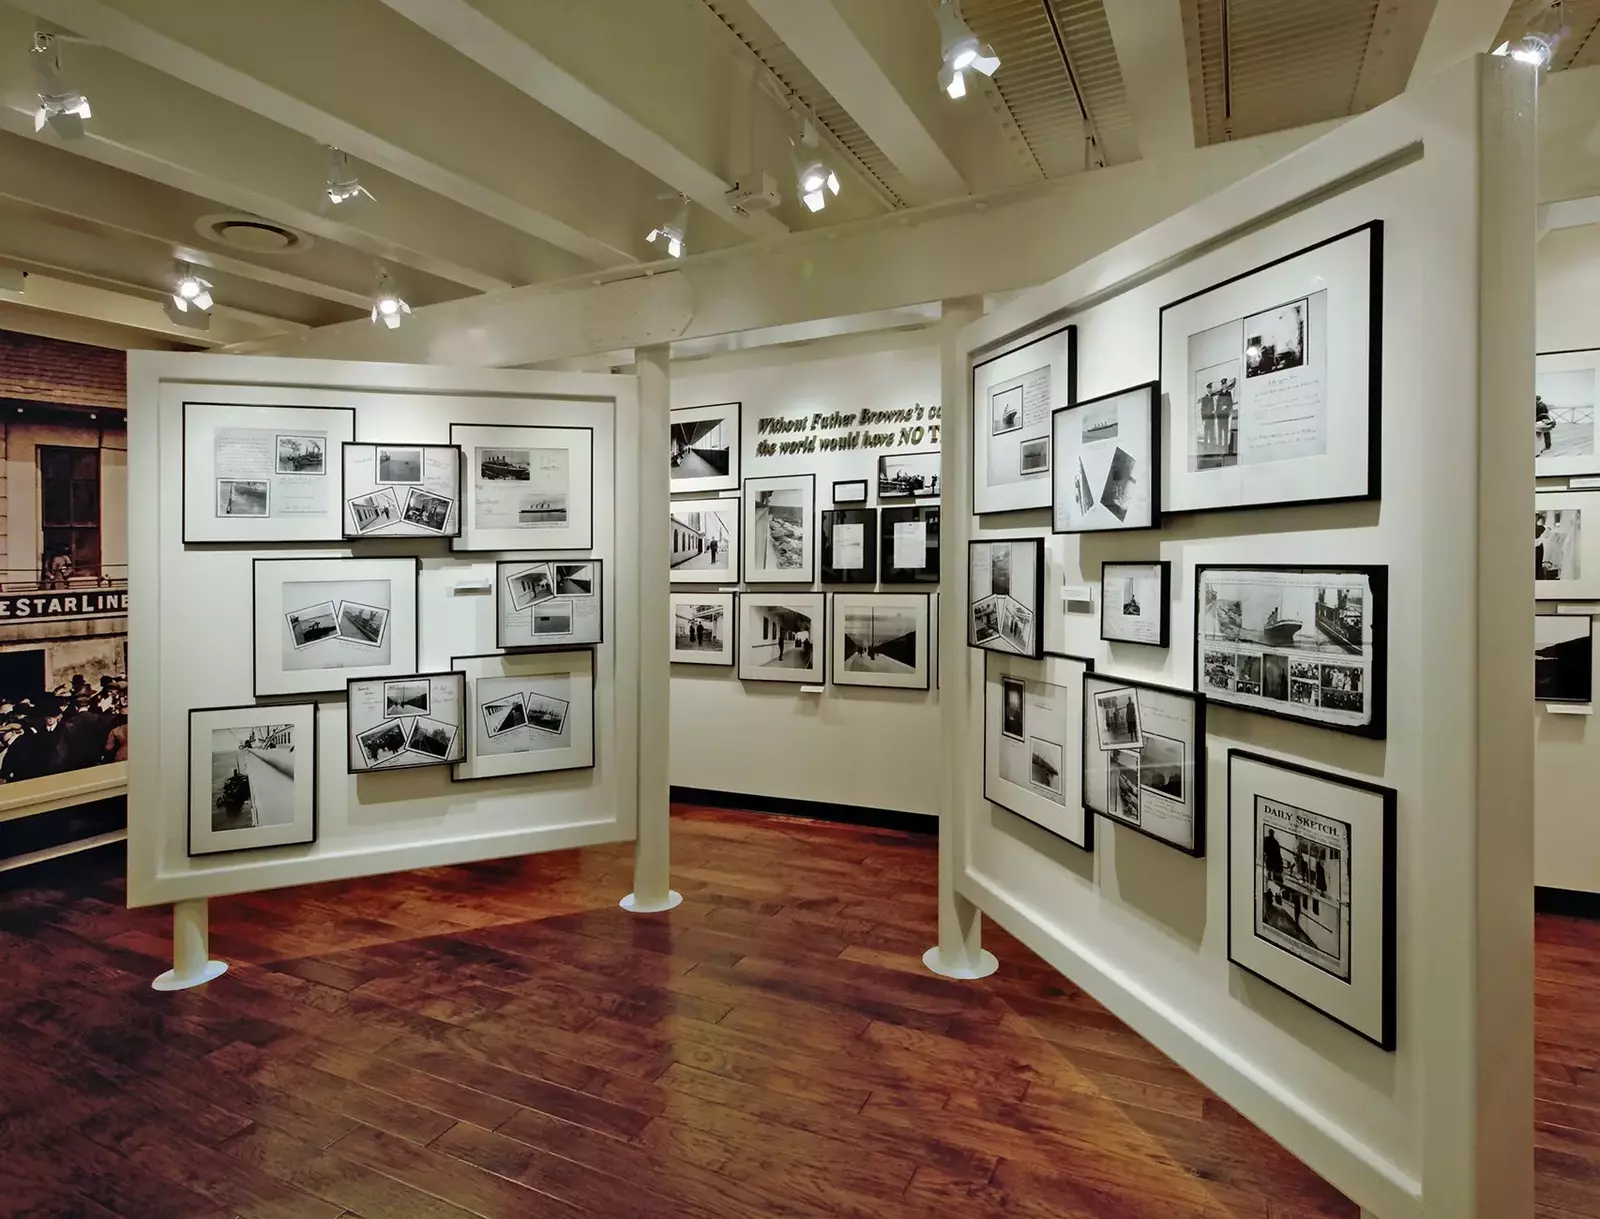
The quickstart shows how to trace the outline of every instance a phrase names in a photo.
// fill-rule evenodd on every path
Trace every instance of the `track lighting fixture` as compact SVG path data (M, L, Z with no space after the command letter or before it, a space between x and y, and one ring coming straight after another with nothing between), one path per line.
M980 43L975 33L960 15L956 0L940 0L938 15L941 36L942 64L938 78L941 89L952 99L959 99L967 94L965 73L970 70L991 78L1000 66L1000 59L989 44Z
M821 141L814 124L807 120L798 139L793 140L792 153L796 169L798 194L805 206L812 212L818 212L826 206L828 192L837 197L841 188L839 176L821 155Z
M370 191L362 185L345 152L338 148L329 146L330 157L325 189L326 196L330 203L336 205L364 196L369 199L375 198Z
M679 194L671 194L661 198L678 200L678 206L671 220L651 229L647 235L647 241L652 244L664 243L668 256L675 259L681 258L686 247L686 233L688 222L689 197Z
M390 329L397 329L411 312L411 306L399 295L386 271L380 271L378 277L371 313L371 319L374 324L381 324Z
M36 80L38 106L34 118L35 133L42 131L47 124L63 139L74 139L84 135L84 121L92 116L87 97L67 83L62 74L60 52L57 36L43 31L35 33L30 56Z
M177 277L168 300L164 304L164 310L169 319L186 328L198 330L209 330L214 302L211 283L198 275L190 264L179 262L177 266Z
M1505 40L1491 52L1497 56L1508 56L1518 62L1547 69L1564 32L1562 0L1551 0L1532 21L1524 35L1515 45Z

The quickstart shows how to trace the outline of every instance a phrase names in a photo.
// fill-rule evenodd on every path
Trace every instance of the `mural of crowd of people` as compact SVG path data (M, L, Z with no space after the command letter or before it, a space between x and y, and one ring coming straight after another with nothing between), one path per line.
M69 682L37 695L14 698L0 697L0 782L11 783L122 760L128 757L127 705L128 689L125 675L105 675L95 683L76 673Z

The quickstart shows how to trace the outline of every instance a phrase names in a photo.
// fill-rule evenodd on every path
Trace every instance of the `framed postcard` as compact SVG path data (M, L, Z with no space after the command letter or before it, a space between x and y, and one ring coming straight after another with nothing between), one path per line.
M378 770L394 770L456 763L465 756L465 674L458 670L378 679L351 679L347 684L347 771L352 774Z
M736 594L732 592L669 592L673 631L669 655L670 663L722 666L732 667L736 662L735 629Z
M676 583L734 584L739 580L740 529L741 507L739 498L711 498L673 500L669 507L671 582Z
M985 695L983 797L1085 850L1093 850L1093 822L1081 799L1081 775L1072 773L1074 762L1082 767L1083 710L1082 681L1093 669L1092 660L1069 656L1048 656L1038 661L989 652L984 659Z
M1082 735L1082 802L1087 809L1193 856L1205 854L1205 700L1190 692L1100 673L1084 674L1081 696L1085 730Z
M880 502L889 499L936 498L941 494L941 454L937 451L881 454L878 459L878 497Z
M462 450L453 445L343 443L342 447L342 476L343 530L345 538L402 537L454 537L459 535Z
M1169 646L1169 618L1171 566L1169 561L1107 562L1102 564L1100 638L1106 641L1144 644L1164 648Z
M342 537L339 478L333 464L342 444L354 440L356 411L346 407L300 407L189 402L183 403L183 540L184 544L337 541Z
M1153 382L1056 409L1052 416L1052 445L1056 458L1052 479L1052 529L1057 533L1148 529L1160 524L1159 387Z
M702 493L738 489L740 485L740 402L674 409L670 411L670 493Z
M595 761L595 708L593 651L587 648L558 652L518 653L452 658L451 667L464 673L466 684L465 711L466 753L451 771L454 780L470 780L594 767Z
M881 582L886 583L938 583L940 576L940 505L905 505L880 509Z
M1041 656L1044 555L1042 538L1023 538L969 542L968 646L1032 657Z
M1534 441L1536 478L1600 475L1600 454L1596 448L1595 421L1597 377L1600 373L1600 348L1540 353L1535 360L1535 396Z
M603 641L604 594L603 561L589 558L506 560L496 562L496 647L507 650L558 648L597 644Z
M1160 313L1162 510L1188 512L1379 498L1380 488L1382 221L1372 221L1170 303Z
M1600 494L1590 491L1537 491L1534 500L1535 599L1600 600Z
M1266 981L1387 1051L1395 1048L1397 794L1394 789L1234 748L1228 754L1228 955L1230 962Z
M932 645L929 594L867 593L832 593L830 680L836 686L863 686L920 690L930 690Z
M189 771L187 852L189 857L314 843L317 835L316 754L317 705L313 703L192 709L189 713L188 767Z
M815 474L745 478L743 495L744 577L745 583L783 583L812 584L815 580Z
M878 563L877 510L868 508L825 509L821 514L821 581L826 584L861 583L870 585L876 583Z
M554 427L519 425L492 426L451 423L449 441L463 449L466 472L460 531L451 546L456 551L587 550L593 547L593 428L584 427Z
M1535 701L1543 703L1587 704L1593 701L1593 618L1587 614L1541 614L1535 616Z
M1373 738L1385 737L1387 689L1387 566L1280 567L1199 565L1196 570L1195 688L1212 702Z
M864 504L868 503L868 479L834 481L832 487L832 500L835 505Z
M258 559L253 561L254 605L254 692L256 697L344 691L349 679L404 675L417 670L417 612L419 559L401 558Z
M1052 413L1075 402L1076 393L1076 326L1058 326L1005 352L973 364L973 512L979 514L1051 507L1052 490Z
M745 592L738 597L740 620L738 632L739 679L753 681L776 681L809 684L822 684L825 673L826 641L824 593L763 593Z

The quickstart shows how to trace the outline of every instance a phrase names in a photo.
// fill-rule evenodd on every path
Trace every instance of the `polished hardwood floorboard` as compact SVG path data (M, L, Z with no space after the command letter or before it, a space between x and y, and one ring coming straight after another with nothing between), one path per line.
M129 1219L674 1219L956 1216L973 1219L1356 1219L1357 1208L998 928L985 929L1003 970L980 984L939 980L919 965L934 935L936 846L928 836L680 807L675 818L674 880L686 903L668 915L632 917L614 905L631 881L628 848L594 849L219 900L211 908L213 953L230 961L230 973L198 991L159 996L147 985L169 957L167 912L124 910L120 880L0 892L0 1215ZM1574 919L1540 918L1538 954L1540 1215L1545 1219L1600 1218L1599 929Z

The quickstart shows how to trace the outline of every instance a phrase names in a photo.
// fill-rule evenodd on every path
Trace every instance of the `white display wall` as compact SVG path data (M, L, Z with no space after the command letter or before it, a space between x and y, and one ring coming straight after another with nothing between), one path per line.
M1348 124L1301 152L1010 304L964 332L962 351L982 360L1028 329L1076 324L1080 400L1159 378L1161 306L1375 219L1384 222L1381 501L1170 516L1155 532L1049 537L1044 649L1092 658L1097 671L1192 690L1196 564L1387 564L1389 575L1388 736L1373 741L1210 703L1207 719L1207 849L1198 860L1098 817L1092 854L983 799L983 653L946 661L944 698L959 701L953 737L963 743L951 796L961 823L947 838L955 892L944 917L959 924L965 899L1002 924L1379 1219L1526 1215L1531 1204L1531 736L1525 710L1531 687L1532 602L1526 542L1532 483L1525 414L1503 404L1525 401L1532 374L1532 80L1483 58ZM1389 1053L1228 961L1227 751L1235 745L1397 789L1397 1047ZM1170 648L1101 642L1097 616L1061 614L1062 584L1098 583L1102 561L1166 559L1172 566ZM1049 514L1041 511L946 520L946 602L951 601L964 537L1049 536ZM969 438L947 433L946 502L965 503Z
M133 722L137 725L129 794L129 901L141 905L634 838L639 808L639 426L634 378L258 358L134 353L130 361L129 426ZM252 560L257 559L420 556L417 624L418 672L448 670L453 657L495 653L495 560L541 551L457 554L444 539L406 539L280 544L183 544L183 408L185 401L354 408L356 441L449 444L451 424L530 424L593 429L593 557L604 563L604 642L594 648L594 768L454 782L449 766L347 774L344 693L307 696L319 704L316 738L317 837L313 844L190 858L186 842L188 719L190 709L252 704L252 692Z
M941 733L936 691L838 687L829 682L822 693L803 693L795 685L739 680L734 668L677 664L671 676L671 784L681 787L935 815L939 793L938 770L928 762ZM870 506L880 506L876 494L877 454L938 448L925 434L921 443L898 443L900 423L868 424L866 431L894 431L898 441L892 447L758 456L759 443L783 441L805 433L759 435L759 419L929 407L938 404L940 376L937 334L923 333L811 346L793 351L764 350L674 366L671 390L674 408L741 401L741 477L815 473L817 513L831 508L833 480L867 479ZM889 591L937 593L935 584L883 586ZM869 585L817 585L820 590L858 592Z
M1570 714L1535 701L1535 815L1536 837L1535 882L1541 886L1600 894L1600 819L1595 816L1595 793L1600 790L1600 724L1594 714ZM1543 236L1538 245L1537 351L1550 352L1600 348L1600 317L1594 305L1600 298L1600 224L1551 231ZM1567 479L1540 480L1541 489L1565 487ZM1540 604L1541 612L1551 612L1564 601ZM1600 604L1590 607L1600 614Z

